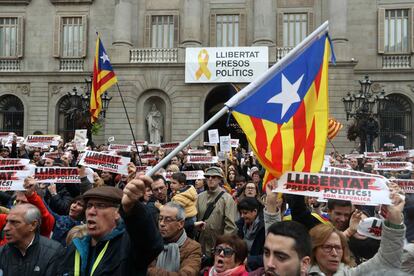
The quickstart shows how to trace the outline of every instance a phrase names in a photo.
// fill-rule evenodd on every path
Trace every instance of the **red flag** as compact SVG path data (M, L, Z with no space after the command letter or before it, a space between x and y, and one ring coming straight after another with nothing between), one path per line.
M333 118L329 118L328 125L328 134L327 136L329 140L332 140L343 127L343 124L338 121L337 120Z

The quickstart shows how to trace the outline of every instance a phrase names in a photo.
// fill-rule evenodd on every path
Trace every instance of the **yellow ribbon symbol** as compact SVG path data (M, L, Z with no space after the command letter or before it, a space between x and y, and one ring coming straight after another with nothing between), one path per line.
M199 52L198 57L199 69L195 72L196 80L197 80L204 74L208 80L211 78L211 73L207 67L208 63L209 56L207 50L205 49L203 49Z

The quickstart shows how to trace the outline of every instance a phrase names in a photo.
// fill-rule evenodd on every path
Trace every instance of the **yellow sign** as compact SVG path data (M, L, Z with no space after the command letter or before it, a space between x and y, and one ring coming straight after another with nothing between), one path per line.
M206 49L203 49L199 52L198 57L199 69L195 72L196 80L197 80L204 74L208 80L211 78L211 73L208 68L207 66L208 64L209 57L208 53Z

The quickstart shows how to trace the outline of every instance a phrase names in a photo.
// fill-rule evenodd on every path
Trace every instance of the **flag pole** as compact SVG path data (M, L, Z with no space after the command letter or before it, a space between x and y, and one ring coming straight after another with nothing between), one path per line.
M135 145L138 156L139 162L141 166L142 164L142 163L140 155L137 144L136 143L135 135L134 134L127 111L122 94L120 91L119 85L117 81L116 83L119 94L120 95L123 106L126 116L130 129L133 138L133 142Z
M206 122L198 129L186 139L179 144L176 148L165 157L151 169L146 173L146 175L151 176L160 169L167 164L172 157L173 157L180 151L185 147L198 136L205 131L216 121L221 117L228 112L229 108L226 105L211 118Z

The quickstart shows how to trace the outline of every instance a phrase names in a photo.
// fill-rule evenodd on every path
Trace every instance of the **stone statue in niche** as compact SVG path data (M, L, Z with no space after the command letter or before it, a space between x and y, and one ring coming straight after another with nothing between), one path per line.
M155 104L153 104L150 111L148 113L146 117L147 124L149 136L149 142L152 143L157 144L161 142L163 135L163 116L159 110L157 108Z

